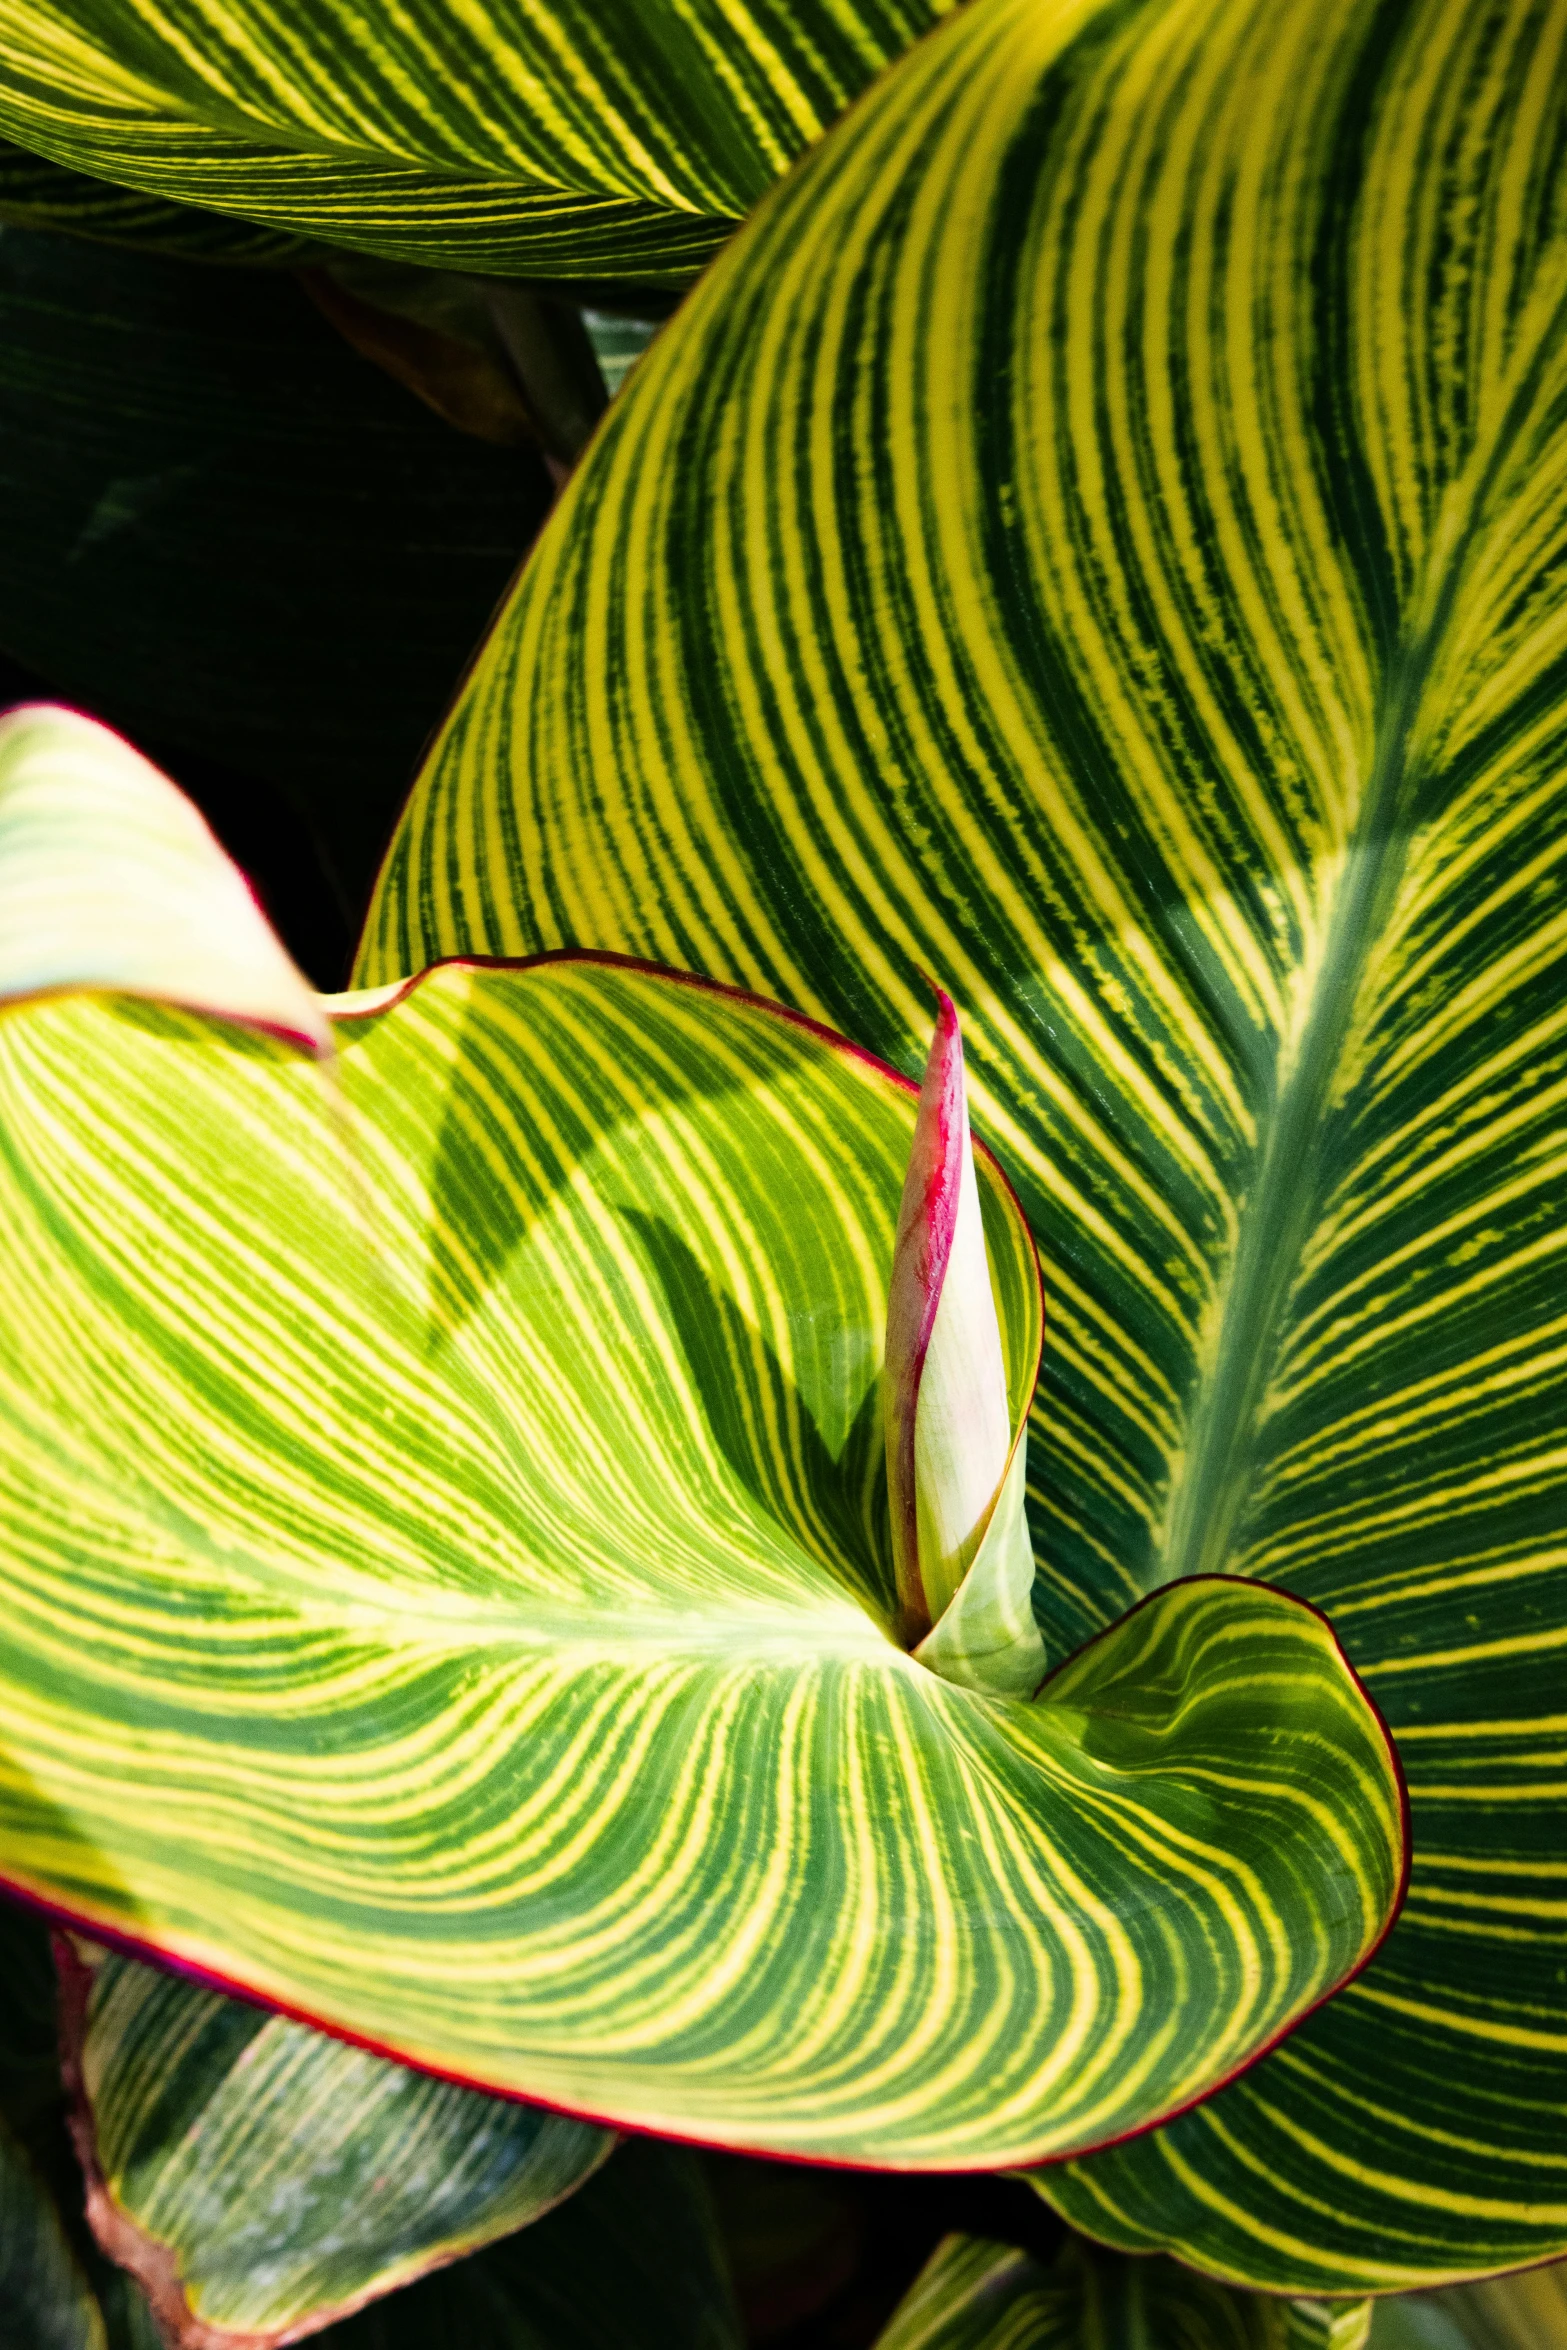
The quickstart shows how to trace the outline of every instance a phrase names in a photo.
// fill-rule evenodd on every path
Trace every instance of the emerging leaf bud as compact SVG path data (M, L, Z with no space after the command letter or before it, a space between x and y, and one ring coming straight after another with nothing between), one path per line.
M1024 1518L1024 1430L1013 1437L998 1315L989 1271L969 1127L961 1034L952 1000L938 990L938 1018L919 1103L897 1230L889 1298L884 1394L889 1493L903 1635L912 1644L951 1616L947 1634L932 1633L917 1652L946 1678L1018 1695L1038 1684L1044 1659L1027 1600L1033 1567ZM970 1578L983 1550L983 1574Z

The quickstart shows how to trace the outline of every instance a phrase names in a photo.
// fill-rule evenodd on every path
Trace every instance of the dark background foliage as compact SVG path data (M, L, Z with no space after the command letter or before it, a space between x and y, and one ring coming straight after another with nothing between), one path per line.
M45 694L69 700L123 730L196 798L254 880L294 953L320 986L339 986L375 867L427 737L552 498L550 473L534 449L493 447L458 433L341 340L290 274L186 263L9 227L0 232L0 498L8 525L0 549L0 701Z

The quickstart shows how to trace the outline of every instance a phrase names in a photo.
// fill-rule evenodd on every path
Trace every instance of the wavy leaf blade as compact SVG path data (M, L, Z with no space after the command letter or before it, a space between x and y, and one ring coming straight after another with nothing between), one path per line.
M1282 1595L1223 1581L1163 1593L1070 1665L1040 1704L981 1699L925 1670L894 1643L878 1388L894 1221L914 1116L913 1092L862 1054L769 1006L628 966L570 958L516 971L453 966L337 1021L337 1101L314 1066L266 1041L157 1007L61 1000L0 1019L0 1313L6 1317L0 1515L13 1603L0 1630L0 1869L40 1899L423 2068L599 2118L746 2147L947 2168L1074 2148L1154 2117L1244 2061L1366 1958L1398 1904L1404 1855L1398 1779L1382 1731L1320 1619ZM979 1177L1014 1414L1032 1389L1041 1327L1032 1245L1009 1188L985 1158Z
M1563 1813L1550 1747L1567 1619L1557 1287L1567 1201L1559 1142L1563 688L1563 9L1512 5L1049 7L983 0L901 65L752 225L660 342L554 520L433 756L388 865L361 964L373 976L458 947L506 952L590 940L765 987L916 1065L923 970L942 971L962 1012L976 1114L1007 1154L1046 1261L1051 1329L1030 1455L1046 1640L1057 1655L1166 1577L1218 1567L1279 1581L1328 1609L1404 1746L1419 1855L1405 1919L1375 1968L1249 2080L1152 2143L1099 2157L1125 2231L1254 2284L1303 2292L1394 2286L1533 2259L1567 2246L1566 2049L1555 1903ZM1099 2227L1083 2166L1060 2191L1078 2224Z

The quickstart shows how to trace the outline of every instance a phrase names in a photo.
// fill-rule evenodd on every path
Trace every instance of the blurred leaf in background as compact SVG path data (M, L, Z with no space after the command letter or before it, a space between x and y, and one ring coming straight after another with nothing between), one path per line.
M533 446L495 448L456 432L344 344L289 276L191 264L8 227L0 235L0 650L27 674L4 681L23 694L41 685L172 754L199 800L203 773L180 755L218 763L234 796L286 802L292 854L314 856L325 883L308 918L323 942L311 975L336 984L354 921L421 748L554 493L549 471ZM264 859L273 826L252 827ZM215 810L242 863L252 859Z

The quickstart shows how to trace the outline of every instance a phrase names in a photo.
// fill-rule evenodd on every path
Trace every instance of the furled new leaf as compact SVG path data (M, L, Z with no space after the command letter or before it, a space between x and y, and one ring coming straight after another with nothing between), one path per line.
M1045 1657L1030 1603L1034 1568L1025 1510L1026 1422L1014 1430L972 1151L959 1024L951 1000L941 994L902 1193L890 1280L883 1391L889 1515L902 1631L922 1661L951 1680L1004 1695L1032 1696L1043 1676Z
M943 14L950 0L744 0L551 0L543 7L505 0L480 12L435 0L395 8L389 0L314 0L304 42L298 26L257 0L157 0L129 15L112 0L6 0L0 12L0 131L28 150L136 189L367 251L516 275L683 278L702 264L763 192L877 73Z
M939 1677L898 1645L878 1394L895 1216L914 1125L914 1089L833 1035L756 1000L615 961L568 957L516 969L455 964L337 1009L332 1067L212 1017L106 996L17 1001L0 1019L0 1513L9 1605L0 1617L0 1873L64 1913L433 2071L611 2121L767 2150L912 2166L991 2167L1100 2142L1177 2107L1250 2059L1369 1956L1398 1904L1404 1859L1400 1788L1381 1726L1315 1613L1259 1586L1209 1578L1157 1595L1056 1672L1039 1702L985 1698ZM1037 1269L1028 1229L992 1160L978 1181L1014 1428L1032 1391L1041 1339Z
M66 1962L67 2064L78 2094L77 2135L90 2190L88 2213L103 2249L137 2276L172 2343L207 2350L241 2339L246 2350L298 2340L339 2316L532 2221L570 2194L607 2157L614 2139L592 2125L434 2080L189 1982L110 1954L94 1971Z
M1369 2301L1333 2311L1228 2288L1163 2258L1127 2259L1073 2239L1048 2268L1024 2251L976 2237L953 2235L942 2241L878 2340L876 2350L1135 2350L1344 2350L1365 2350L1372 2315Z
M1349 2293L1527 2261L1567 2246L1567 2040L1560 1731L1567 1603L1563 914L1567 753L1567 11L1558 0L1148 0L1126 7L978 0L895 70L773 200L664 333L573 483L440 740L387 869L361 969L386 976L443 953L590 944L649 955L774 993L918 1067L932 970L962 1011L974 1112L1015 1172L1047 1266L1050 1336L1030 1452L1041 1615L1052 1656L1169 1579L1212 1567L1283 1583L1326 1608L1401 1740L1416 1814L1409 1908L1377 1964L1246 2081L1157 2136L1041 2181L1078 2225L1269 2287Z

